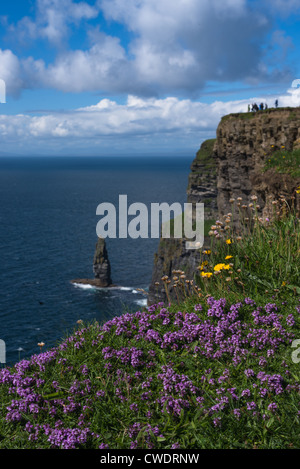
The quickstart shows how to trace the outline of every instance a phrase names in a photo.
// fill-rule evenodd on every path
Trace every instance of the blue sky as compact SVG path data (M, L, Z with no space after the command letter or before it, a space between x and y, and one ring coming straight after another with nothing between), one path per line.
M0 103L0 155L63 155L166 154L194 154L204 139L213 137L220 118L230 112L246 111L249 102L264 101L271 107L277 97L280 105L300 106L300 90L291 88L292 81L300 77L299 47L300 43L300 0L85 0L16 0L0 5L0 78L6 82L6 104Z

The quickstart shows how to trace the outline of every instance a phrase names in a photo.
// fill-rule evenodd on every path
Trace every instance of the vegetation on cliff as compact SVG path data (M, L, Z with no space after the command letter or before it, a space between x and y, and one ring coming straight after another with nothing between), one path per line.
M276 151L269 155L268 159L266 161L264 169L266 171L269 169L275 169L278 173L283 174L288 174L294 178L300 178L300 149L298 148L291 151L287 151L283 146L281 149Z
M300 248L299 218L295 212L276 207L273 219L261 220L257 217L255 197L249 207L252 214L252 229L244 214L245 207L239 207L245 230L237 236L230 228L230 214L211 231L212 247L205 251L199 269L199 285L177 272L170 281L176 283L178 300L167 306L160 303L135 313L126 313L103 324L93 323L85 326L80 320L75 331L55 348L34 356L0 372L1 415L0 420L0 448L109 448L113 449L136 448L184 449L217 448L299 448L299 362L295 342L300 336L299 268ZM169 280L164 277L163 282L169 287Z

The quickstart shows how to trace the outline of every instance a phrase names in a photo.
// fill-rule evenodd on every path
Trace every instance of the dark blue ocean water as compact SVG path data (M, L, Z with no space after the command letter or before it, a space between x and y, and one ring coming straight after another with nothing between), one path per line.
M138 311L147 298L135 288L148 288L151 278L154 254L158 245L158 239L106 239L111 266L113 283L126 288L117 290L82 289L70 283L73 278L93 278L92 262L97 239L96 225L100 218L96 213L97 205L103 202L111 202L118 208L119 194L128 195L128 203L141 202L149 206L152 202L185 203L190 166L194 155L184 157L166 157L56 158L0 158L0 339L5 340L8 365L39 352L38 341L46 344L44 350L54 346L76 325L77 320L91 321L95 318L100 321L122 314L125 310Z

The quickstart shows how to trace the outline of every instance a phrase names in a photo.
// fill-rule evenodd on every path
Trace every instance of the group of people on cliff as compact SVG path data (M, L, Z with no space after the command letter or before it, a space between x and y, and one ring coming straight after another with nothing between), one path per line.
M256 104L258 103L255 103L251 105L249 103L248 108L248 112L255 112L262 111L268 109L268 107L267 103L262 103L259 105Z
M268 109L268 104L266 103L260 103L260 105L257 105L257 103L255 103L251 105L249 103L248 108L248 112L256 112L266 110ZM275 102L275 108L278 108L278 99L276 99Z

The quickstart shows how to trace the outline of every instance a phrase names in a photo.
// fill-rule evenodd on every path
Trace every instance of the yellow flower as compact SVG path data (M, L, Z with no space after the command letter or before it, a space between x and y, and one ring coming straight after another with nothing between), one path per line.
M233 256L229 255L225 257L225 260L229 260L229 259L233 258Z
M230 269L230 265L228 264L218 264L214 267L214 271L228 270Z
M232 243L233 242L229 239L227 239L226 241L226 245L227 243L228 245Z
M282 283L282 286L286 286L286 282L284 280Z
M299 186L296 191L297 194L300 194L300 186Z
M210 278L213 274L210 272L201 272L201 276L206 278Z

